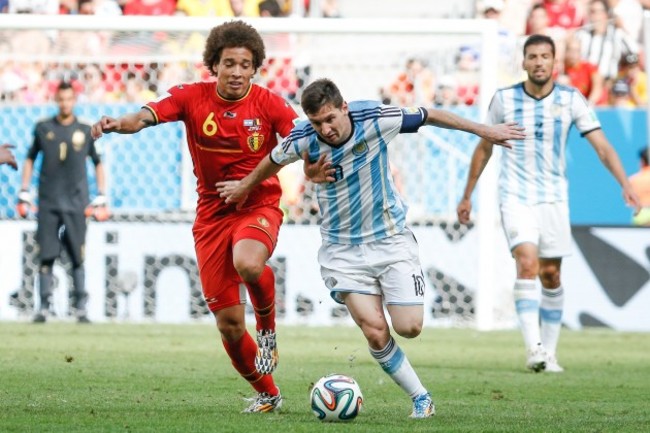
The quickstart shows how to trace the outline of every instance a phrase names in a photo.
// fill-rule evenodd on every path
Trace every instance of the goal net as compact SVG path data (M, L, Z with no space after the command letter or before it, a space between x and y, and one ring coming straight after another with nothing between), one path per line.
M166 17L128 17L13 15L1 14L0 19L0 98L0 138L16 145L16 157L22 162L31 142L34 123L56 111L50 99L59 80L71 80L79 92L78 116L91 122L103 115L117 116L133 110L178 83L212 79L202 64L202 49L209 30L223 21L215 18ZM286 98L298 108L302 89L316 78L327 77L336 82L347 100L380 99L399 106L438 106L480 122L497 84L497 25L486 20L323 19L248 19L264 37L268 57L256 76L256 81ZM496 213L493 175L489 169L481 183L481 197L475 203L478 226L462 227L455 222L455 208L463 189L470 157L478 138L462 132L423 127L418 134L403 134L390 148L393 172L410 209L410 222L417 226L438 226L452 242L461 242L467 233L477 229L476 238L496 242ZM108 196L115 219L127 221L191 220L196 199L195 184L181 123L147 129L133 136L110 134L99 141L107 173ZM481 241L476 244L480 261L466 265L477 269L471 288L458 277L435 267L426 270L435 293L430 309L436 318L488 327L503 313L498 305L479 306L480 302L500 296L495 285L493 250L500 247ZM319 224L319 219L311 185L303 179L301 165L295 164L281 171L284 194L282 204L288 224ZM0 219L15 219L14 206L20 183L18 173L0 172ZM421 255L436 255L436 245L421 245ZM457 257L460 273L465 258Z

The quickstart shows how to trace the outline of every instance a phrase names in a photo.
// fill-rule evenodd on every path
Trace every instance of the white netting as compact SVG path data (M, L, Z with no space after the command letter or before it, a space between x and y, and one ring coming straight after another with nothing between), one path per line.
M93 16L50 16L0 16L0 99L0 138L16 145L17 158L23 162L36 121L55 112L50 100L59 79L72 80L79 91L78 114L92 123L103 114L115 116L131 111L177 83L211 79L202 64L203 43L208 33L220 20L182 17L125 17L109 22ZM267 60L255 79L297 105L301 90L314 78L329 77L339 85L346 99L381 99L396 105L442 106L478 121L496 82L496 29L493 22L470 20L380 20L259 19L249 21L262 33L267 47ZM184 213L190 218L195 204L194 179L188 159L182 124L167 124L130 136L111 134L99 141L106 165L109 202L114 213L123 218ZM391 145L393 169L411 210L411 221L444 223L452 232L466 230L454 225L456 204L463 188L471 153L478 139L470 134L424 127L419 134L403 135ZM295 164L280 172L285 192L283 203L288 221L303 224L319 223L310 184L303 181L301 165ZM451 290L443 275L439 279L442 289L440 314L474 314L473 301L465 290ZM20 185L19 174L5 170L0 171L0 218L14 218L15 198Z

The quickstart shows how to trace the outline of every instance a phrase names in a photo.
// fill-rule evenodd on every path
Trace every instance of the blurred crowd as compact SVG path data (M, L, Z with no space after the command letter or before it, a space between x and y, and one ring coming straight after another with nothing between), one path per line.
M645 107L647 103L645 56L642 47L643 10L650 7L650 0L476 0L476 17L498 22L499 87L507 86L523 79L521 48L526 37L534 32L550 35L557 43L557 65L554 76L558 83L576 86L593 106ZM0 62L0 101L33 104L49 101L56 85L62 78L74 82L84 102L140 102L151 99L174 83L210 79L200 62L189 63L178 60L193 53L199 58L203 40L196 35L171 36L162 32L150 36L126 35L126 39L118 40L109 32L78 33L74 32L0 31L0 51L31 56L39 61L23 62L11 59ZM0 10L4 13L124 15L169 15L236 17L280 17L295 16L337 18L342 16L339 2L356 0L0 0ZM457 105L475 105L479 92L480 47L461 43L450 59L441 62L435 56L406 58L403 70L379 90L379 97L387 103L447 107ZM281 35L272 35L266 42L269 56L259 74L259 82L292 101L296 101L302 87L309 77L309 65L297 65L287 46L292 42ZM136 59L146 51L170 56L175 61L140 64L135 60L125 63L110 61L111 57ZM104 60L73 63L59 61L71 52Z
M650 7L650 0L478 0L476 17L497 21L499 32L499 86L503 87L524 80L521 64L523 43L530 34L544 34L553 38L557 47L557 60L554 77L557 82L577 87L593 106L611 106L630 108L647 106L647 90L643 44L643 10ZM480 55L478 48L463 44L457 51L453 69L441 69L436 59L408 58L404 71L379 91L383 101L399 104L421 104L427 106L473 105L478 96Z
M138 32L12 31L0 29L0 102L14 104L41 104L50 102L60 80L72 81L80 103L142 103L153 99L177 83L212 80L200 61L205 35L179 32ZM648 107L643 40L643 10L650 7L650 0L467 0L473 4L466 14L446 18L473 18L497 21L498 30L498 87L504 87L526 79L521 66L523 43L528 35L538 33L552 36L557 46L555 81L577 87L593 106ZM343 5L360 0L0 0L0 12L24 14L141 15L247 17L305 17L341 18ZM404 106L420 105L430 107L472 106L478 103L481 49L471 43L446 41L447 45L427 54L406 54L391 63L391 69L377 80L379 97L386 103ZM264 35L268 57L257 75L258 82L294 103L299 100L302 87L310 81L311 65L291 54L297 52L289 35ZM284 192L282 203L288 220L313 222L318 216L318 208L313 196L313 184L305 182L301 167L295 165L280 172ZM399 169L391 166L398 187L403 190Z
M292 0L0 0L0 13L64 14L78 14L112 16L119 15L167 15L239 17L287 16L293 13L294 9ZM318 3L322 17L329 17L338 16L338 7L337 0L323 0ZM306 16L310 13L310 0L296 0L301 2L301 9Z
M50 32L24 30L20 31L0 30L0 52L6 55L0 62L0 101L21 104L37 104L51 101L54 90L61 80L71 81L80 96L80 102L110 103L147 101L155 98L159 91L164 91L176 83L212 79L200 61L205 35L161 32L142 34L135 32L86 32L64 31ZM12 14L75 14L108 16L129 15L248 17L285 17L295 15L297 10L305 17L318 16L328 18L340 17L337 0L320 0L313 4L308 0L0 0L0 12ZM260 82L289 100L295 100L297 92L304 80L300 75L309 71L297 66L289 54L291 41L284 35L270 35L265 38L268 57L259 74ZM147 57L170 58L169 62L143 62ZM300 7L296 9L294 1L300 1Z

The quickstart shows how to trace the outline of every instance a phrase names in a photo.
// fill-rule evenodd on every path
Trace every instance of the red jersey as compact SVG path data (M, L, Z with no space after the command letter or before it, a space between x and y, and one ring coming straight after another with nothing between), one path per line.
M575 5L573 0L554 2L546 0L542 3L548 15L548 27L560 27L569 30L571 30L582 26L584 19Z
M587 62L582 61L571 67L566 67L565 74L569 77L571 85L577 88L585 98L588 98L592 88L592 77L595 72L597 72L597 66Z
M176 8L176 0L160 0L156 2L137 0L130 0L125 3L123 15L159 16L165 16L174 15Z
M197 221L217 215L235 212L235 204L226 205L216 189L215 183L219 181L241 179L251 172L257 165L277 144L277 134L285 138L292 129L297 115L284 99L264 88L253 84L245 96L237 100L226 100L219 96L214 81L190 84L183 84L172 88L158 100L148 103L144 108L151 110L157 123L162 123L182 120L186 127L187 140L197 179L198 202L197 207ZM271 205L279 206L281 190L277 176L273 176L262 183L251 192L242 210Z

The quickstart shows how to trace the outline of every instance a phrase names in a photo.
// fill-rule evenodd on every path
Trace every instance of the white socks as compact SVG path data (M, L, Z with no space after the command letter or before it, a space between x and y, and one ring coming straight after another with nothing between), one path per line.
M541 340L548 354L555 356L561 328L564 299L564 292L562 286L555 289L542 288L542 296L540 305L541 327Z
M515 282L514 291L515 308L519 319L521 330L527 350L533 350L541 341L539 318L539 309L540 305L539 296L539 292L536 286L536 280L517 279Z
M427 392L420 381L418 377L404 353L395 341L392 335L386 347L378 351L369 348L370 354L374 357L385 372L413 399L418 396Z

